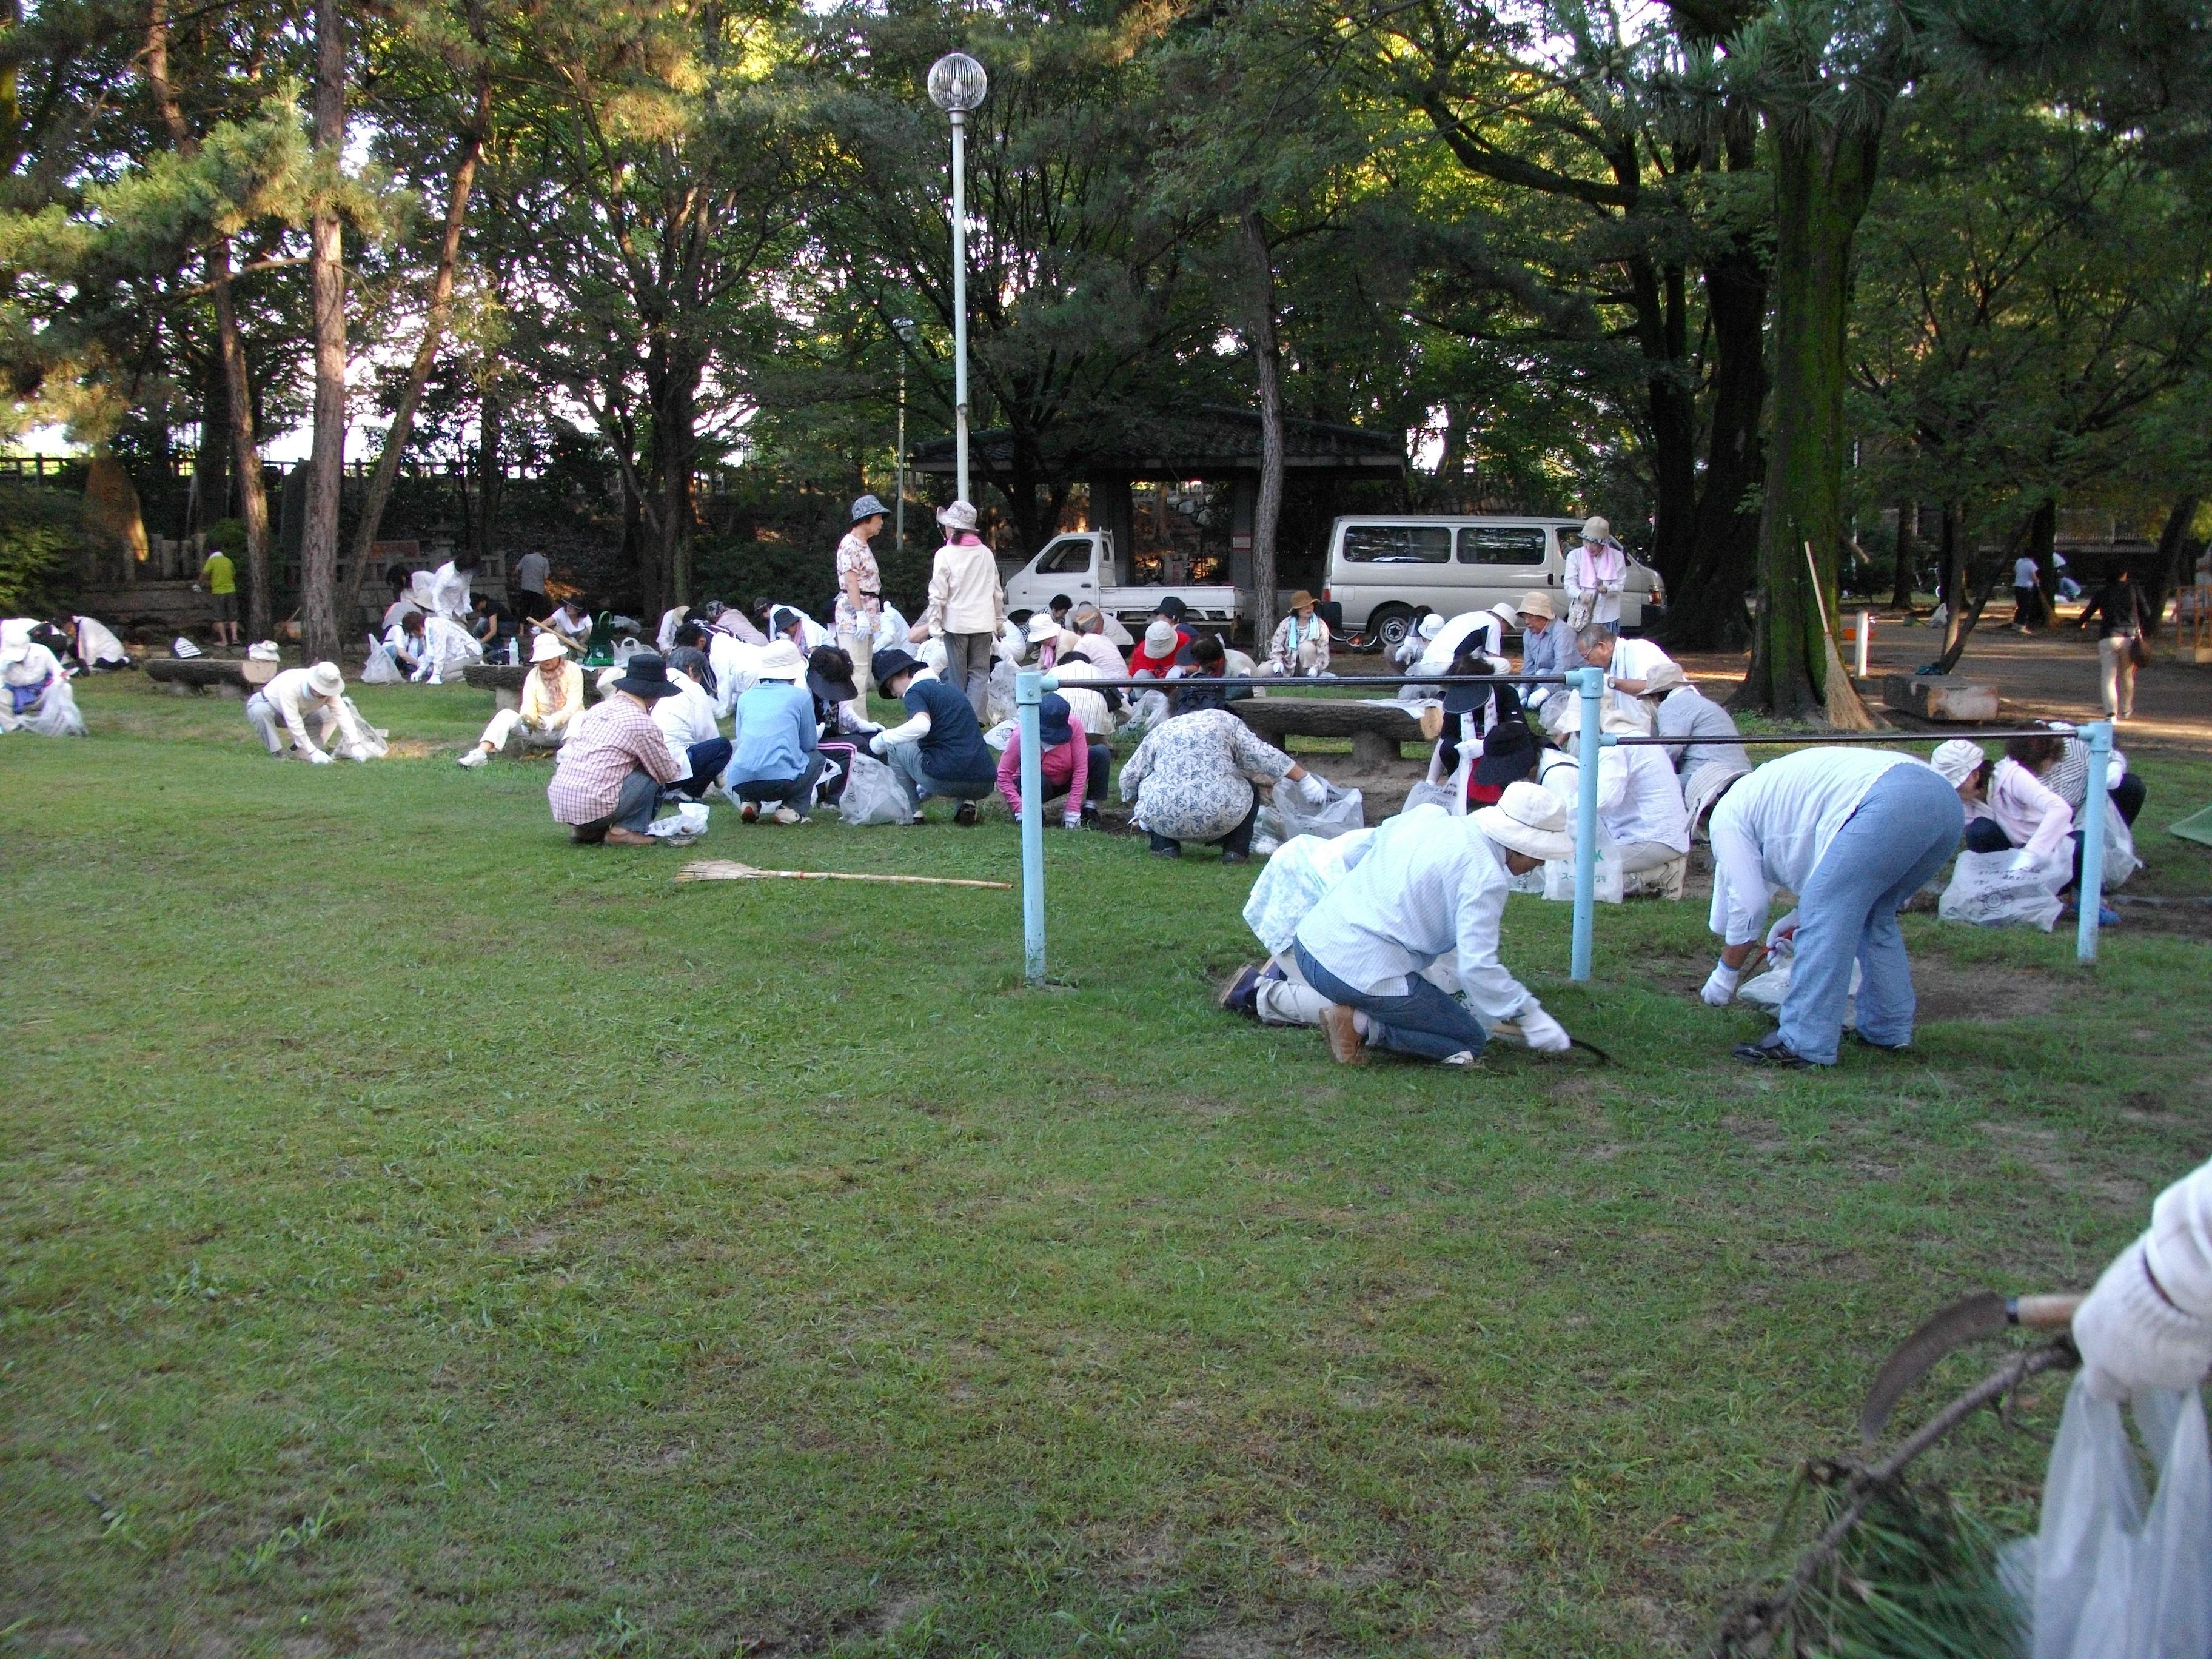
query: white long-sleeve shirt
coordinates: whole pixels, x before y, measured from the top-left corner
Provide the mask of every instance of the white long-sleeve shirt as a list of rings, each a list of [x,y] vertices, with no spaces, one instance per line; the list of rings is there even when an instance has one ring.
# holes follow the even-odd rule
[[[655,700],[652,709],[653,718],[663,734],[677,770],[675,781],[681,781],[692,776],[689,750],[692,744],[718,737],[716,702],[702,688],[679,670],[670,673],[670,681],[678,688],[677,694]]]
[[[1730,787],[1711,815],[1710,832],[1716,874],[1709,925],[1730,946],[1762,937],[1773,893],[1779,888],[1799,893],[1836,836],[1879,779],[1894,765],[1925,763],[1896,752],[1850,747],[1819,747],[1797,751],[1760,766]]]
[[[1427,641],[1413,671],[1415,676],[1444,673],[1468,641],[1480,633],[1483,637],[1482,649],[1486,655],[1501,656],[1504,620],[1488,610],[1464,612],[1446,621],[1433,640]]]
[[[1004,596],[996,560],[990,548],[980,542],[954,541],[940,548],[935,555],[927,590],[927,603],[921,619],[932,635],[997,633],[1005,619]]]
[[[1591,601],[1587,623],[1618,623],[1621,611],[1620,596],[1628,574],[1626,553],[1615,544],[1609,543],[1594,553],[1588,544],[1578,544],[1565,559],[1562,582],[1571,607],[1586,594]]]
[[[321,752],[317,743],[308,733],[307,718],[311,713],[319,716],[325,741],[338,721],[343,696],[326,698],[313,690],[309,683],[310,669],[299,667],[282,671],[260,689],[259,694],[286,726],[297,747],[307,753]]]
[[[1656,642],[1639,638],[1620,638],[1614,642],[1613,659],[1607,671],[1607,685],[1613,687],[1617,705],[1631,710],[1641,694],[1619,689],[1619,682],[1625,679],[1643,683],[1662,665],[1673,660]]]
[[[459,619],[469,616],[472,603],[471,574],[459,570],[450,559],[439,566],[434,573],[416,572],[411,580],[416,602],[425,611]]]
[[[1297,940],[1328,971],[1364,994],[1404,994],[1408,979],[1449,953],[1471,1008],[1487,1023],[1518,1018],[1536,1000],[1498,959],[1499,929],[1509,886],[1501,854],[1469,823],[1431,803],[1402,813],[1376,829],[1355,868],[1316,904],[1297,929]]]
[[[2151,1224],[2143,1236],[2147,1259],[2160,1288],[2178,1310],[2197,1319],[2212,1319],[2212,1161],[2165,1189],[2154,1203]]]
[[[411,678],[433,684],[442,684],[447,673],[482,657],[482,646],[464,624],[439,611],[424,616],[423,645],[420,665]]]
[[[1611,752],[1623,757],[1622,767],[1613,780],[1601,764],[1598,806],[1605,832],[1618,844],[1656,843],[1686,855],[1690,847],[1690,826],[1680,782],[1662,747],[1652,744],[1614,748]]]
[[[709,632],[708,654],[717,683],[713,700],[718,718],[727,717],[739,696],[759,682],[757,671],[766,647],[750,644],[717,629]]]

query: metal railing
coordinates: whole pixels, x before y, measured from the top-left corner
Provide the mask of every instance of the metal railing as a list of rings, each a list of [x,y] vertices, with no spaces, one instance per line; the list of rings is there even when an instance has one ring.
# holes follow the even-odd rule
[[[1601,701],[1607,694],[1604,670],[1589,666],[1561,675],[1424,676],[1413,683],[1424,685],[1557,685],[1572,688],[1581,701],[1576,751],[1578,767],[1570,979],[1587,982],[1592,975],[1596,854],[1598,765],[1602,748],[1680,742],[1680,738],[1602,732]],[[1042,790],[1039,708],[1043,695],[1060,688],[1057,676],[1048,672],[1026,667],[1016,674],[1016,701],[1021,744],[1021,854],[1025,981],[1034,987],[1046,981]],[[2096,961],[2106,839],[2106,811],[2085,810],[2075,955],[2084,964]],[[1802,746],[1831,744],[1869,747],[1909,743],[1941,743],[1950,734],[1868,733],[1741,735],[1734,740],[1746,745]],[[2075,728],[2090,751],[2084,802],[2104,803],[2115,730],[2109,720]],[[1193,685],[1194,679],[1085,678],[1068,682],[1074,689],[1172,691]],[[1296,682],[1273,677],[1201,678],[1195,681],[1209,689],[1284,689]],[[1405,686],[1407,678],[1364,675],[1308,683],[1331,686]],[[2051,735],[2049,727],[1972,732],[1978,739]]]

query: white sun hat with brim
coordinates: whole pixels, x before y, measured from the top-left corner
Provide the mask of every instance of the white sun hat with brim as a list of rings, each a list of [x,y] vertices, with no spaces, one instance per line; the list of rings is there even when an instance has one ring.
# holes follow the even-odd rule
[[[1691,683],[1679,664],[1668,659],[1658,665],[1644,677],[1644,697],[1656,697],[1674,690],[1688,687]]]
[[[764,649],[754,671],[757,679],[795,682],[805,677],[807,662],[796,646],[787,640],[781,638]]]
[[[1605,517],[1594,515],[1585,521],[1580,532],[1581,539],[1585,542],[1601,545],[1609,541],[1611,535],[1609,522]]]
[[[1146,652],[1153,657],[1164,656],[1176,649],[1180,635],[1174,623],[1163,617],[1155,619],[1146,627],[1143,638]]]
[[[1565,803],[1540,785],[1524,781],[1507,785],[1496,805],[1477,809],[1468,818],[1472,825],[1499,846],[1547,862],[1568,859],[1574,851]]]
[[[1501,601],[1491,607],[1491,614],[1499,617],[1508,628],[1519,628],[1521,612],[1511,601]]]
[[[317,664],[309,671],[307,680],[310,689],[323,697],[335,697],[343,693],[344,683],[341,671],[334,662],[325,661]]]
[[[937,512],[936,519],[940,526],[954,531],[971,532],[975,529],[977,522],[976,509],[971,502],[957,500]]]
[[[1931,755],[1929,763],[1955,789],[1986,763],[1987,755],[1978,744],[1962,738],[1954,738],[1939,744]]]
[[[1421,639],[1432,641],[1441,633],[1445,619],[1442,614],[1432,611],[1423,616],[1419,623],[1416,631]]]
[[[568,652],[565,643],[556,635],[550,632],[540,632],[535,639],[532,649],[532,660],[533,664],[567,658]]]
[[[1040,611],[1031,615],[1026,624],[1026,640],[1032,644],[1040,644],[1054,639],[1061,630],[1060,624],[1047,611]]]

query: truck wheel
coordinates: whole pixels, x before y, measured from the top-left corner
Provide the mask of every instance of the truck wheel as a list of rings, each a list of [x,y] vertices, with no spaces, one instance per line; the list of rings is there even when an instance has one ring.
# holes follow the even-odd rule
[[[1402,605],[1389,605],[1378,608],[1370,617],[1364,632],[1368,641],[1387,651],[1394,651],[1406,641],[1414,626],[1413,611]]]

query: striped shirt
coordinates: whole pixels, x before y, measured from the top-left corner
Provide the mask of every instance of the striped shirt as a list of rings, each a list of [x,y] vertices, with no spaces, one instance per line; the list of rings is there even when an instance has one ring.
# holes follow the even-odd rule
[[[554,820],[571,825],[592,823],[614,814],[623,783],[632,772],[641,769],[659,784],[671,783],[680,775],[661,729],[647,709],[625,693],[614,693],[581,715],[568,742],[561,748],[556,773],[547,790]]]

